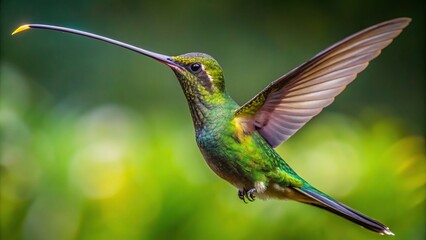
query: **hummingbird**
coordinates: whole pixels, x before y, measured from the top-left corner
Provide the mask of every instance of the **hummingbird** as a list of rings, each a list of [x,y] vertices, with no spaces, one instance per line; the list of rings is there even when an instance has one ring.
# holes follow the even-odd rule
[[[272,198],[293,200],[325,209],[365,228],[383,235],[394,235],[387,226],[343,204],[312,186],[295,172],[274,149],[292,136],[310,120],[333,102],[335,97],[344,90],[369,63],[381,53],[382,49],[389,45],[411,22],[410,18],[403,17],[390,20],[371,26],[340,41],[322,51],[309,60],[272,82],[250,100],[241,106],[232,99],[225,89],[223,70],[216,60],[204,53],[190,53],[174,56],[169,56],[153,52],[115,40],[87,32],[56,26],[40,24],[26,24],[17,28],[11,35],[30,29],[43,29],[66,32],[92,38],[123,47],[154,59],[170,67],[178,79],[187,101],[193,121],[196,142],[207,164],[217,175],[237,188],[238,197],[243,201],[253,201],[257,198],[264,199]]]

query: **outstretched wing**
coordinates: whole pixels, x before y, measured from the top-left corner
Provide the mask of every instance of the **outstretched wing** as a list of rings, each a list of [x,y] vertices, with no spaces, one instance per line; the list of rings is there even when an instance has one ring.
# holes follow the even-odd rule
[[[318,54],[308,61],[273,82],[235,112],[235,118],[241,125],[245,133],[249,134],[256,130],[262,135],[271,146],[275,147],[289,138],[313,117],[320,113],[322,109],[332,103],[335,97],[366,68],[370,61],[379,55],[382,49],[389,45],[412,20],[408,18],[398,18],[375,25],[357,33],[335,44]]]

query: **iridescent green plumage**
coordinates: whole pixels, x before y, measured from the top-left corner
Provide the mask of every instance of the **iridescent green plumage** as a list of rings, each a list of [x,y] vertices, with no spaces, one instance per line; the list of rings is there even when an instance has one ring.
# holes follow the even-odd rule
[[[332,103],[334,99],[368,64],[373,59],[409,24],[410,18],[399,18],[372,26],[337,43],[316,55],[315,57],[273,82],[252,99],[241,107],[229,96],[225,89],[223,72],[218,62],[208,55],[201,53],[190,53],[173,57],[155,53],[104,37],[76,30],[53,26],[34,24],[21,26],[14,33],[33,28],[41,28],[73,33],[97,39],[127,48],[155,59],[169,66],[174,72],[179,80],[188,103],[194,124],[197,143],[209,167],[218,175],[238,188],[238,196],[243,200],[253,201],[255,197],[265,199],[269,198],[290,199],[322,208],[341,216],[366,228],[381,234],[393,235],[388,227],[342,204],[313,187],[294,172],[273,148],[289,138],[325,107]]]

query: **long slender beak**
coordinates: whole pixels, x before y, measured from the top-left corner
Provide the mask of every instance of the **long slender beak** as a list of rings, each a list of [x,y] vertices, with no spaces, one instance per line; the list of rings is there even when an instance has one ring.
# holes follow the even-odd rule
[[[157,60],[167,65],[172,68],[183,68],[174,62],[171,57],[166,55],[160,54],[143,49],[134,46],[112,39],[98,35],[86,32],[73,29],[56,26],[51,25],[37,24],[27,24],[19,27],[11,34],[14,35],[20,32],[33,28],[45,29],[70,33],[87,37],[103,41],[112,44],[131,50],[149,57]]]

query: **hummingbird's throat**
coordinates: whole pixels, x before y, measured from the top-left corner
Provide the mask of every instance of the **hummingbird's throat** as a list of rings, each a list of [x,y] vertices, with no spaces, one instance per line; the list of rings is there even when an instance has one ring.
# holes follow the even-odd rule
[[[202,129],[207,121],[210,112],[206,105],[204,105],[201,101],[195,100],[191,100],[187,98],[188,102],[188,106],[189,106],[195,129],[198,130]]]
[[[203,128],[211,113],[211,111],[217,101],[214,100],[216,97],[211,84],[210,79],[206,79],[197,77],[187,72],[183,72],[179,69],[174,71],[178,79],[187,101],[193,120],[194,125],[196,130]],[[209,83],[205,82],[209,81]]]

